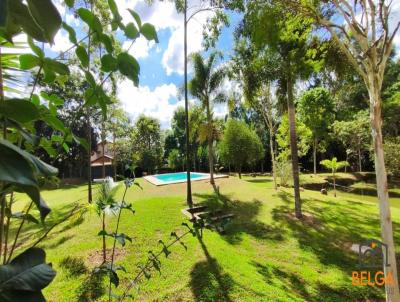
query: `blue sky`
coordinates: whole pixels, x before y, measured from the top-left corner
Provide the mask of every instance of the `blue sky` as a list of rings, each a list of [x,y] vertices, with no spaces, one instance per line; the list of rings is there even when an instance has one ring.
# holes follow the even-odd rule
[[[159,119],[163,128],[169,128],[171,119],[174,111],[178,106],[183,106],[183,101],[178,91],[183,84],[183,15],[177,13],[172,1],[156,1],[152,6],[148,6],[144,0],[116,0],[121,14],[125,22],[132,22],[132,17],[126,9],[134,9],[141,17],[143,22],[149,22],[155,26],[158,34],[159,43],[149,42],[142,38],[137,39],[129,52],[138,60],[141,68],[139,87],[135,87],[128,79],[118,83],[118,96],[124,109],[133,120],[140,114],[150,115]],[[211,16],[212,12],[203,12],[195,16],[188,25],[188,52],[202,51],[202,37],[203,25],[207,22],[207,18]],[[224,28],[221,36],[216,46],[217,49],[222,50],[225,56],[224,60],[229,59],[233,43],[233,31],[241,18],[235,14],[230,14],[231,27]],[[70,46],[66,32],[60,31],[56,37],[54,46],[46,52],[50,54],[55,54],[66,49]],[[66,22],[77,29],[78,37],[82,34],[80,28],[81,26],[69,11],[57,0],[57,6]],[[126,40],[122,34],[117,34],[125,50],[132,42]],[[218,106],[215,110],[217,115],[223,116],[226,111],[226,106]],[[188,0],[188,7],[199,5],[200,0]],[[225,88],[229,89],[229,83],[225,83]]]

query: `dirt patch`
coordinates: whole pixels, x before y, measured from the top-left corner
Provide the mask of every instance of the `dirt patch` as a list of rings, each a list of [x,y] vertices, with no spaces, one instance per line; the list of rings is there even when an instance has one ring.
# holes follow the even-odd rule
[[[101,250],[96,250],[98,251],[94,251],[90,252],[87,258],[89,265],[95,267],[101,265],[103,262],[103,251]],[[126,253],[125,249],[116,248],[115,251],[114,262],[121,259],[125,257]],[[107,262],[111,262],[112,254],[112,250],[111,248],[106,250],[106,260]]]
[[[313,214],[305,212],[302,213],[302,217],[303,218],[299,219],[296,217],[294,212],[290,212],[292,213],[287,213],[286,216],[289,220],[293,221],[297,221],[309,226],[321,226],[321,221],[316,218]]]

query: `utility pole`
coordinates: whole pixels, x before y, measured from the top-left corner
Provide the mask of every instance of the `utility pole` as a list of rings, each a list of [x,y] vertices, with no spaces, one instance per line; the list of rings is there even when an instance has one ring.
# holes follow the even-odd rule
[[[194,207],[193,206],[191,183],[190,169],[191,165],[190,160],[190,143],[189,136],[190,132],[189,121],[189,115],[188,92],[188,87],[187,56],[187,26],[190,20],[196,15],[201,12],[210,11],[221,8],[222,5],[214,6],[214,1],[210,1],[211,6],[209,7],[201,8],[195,11],[188,17],[188,13],[187,0],[184,0],[184,61],[184,79],[185,85],[184,83],[185,93],[185,114],[186,146],[186,160],[187,182],[187,203],[190,208]]]

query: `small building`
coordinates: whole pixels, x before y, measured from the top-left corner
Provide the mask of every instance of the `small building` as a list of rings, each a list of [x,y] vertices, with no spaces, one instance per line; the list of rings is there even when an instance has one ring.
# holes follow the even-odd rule
[[[103,177],[114,177],[113,160],[114,160],[112,144],[106,141],[104,144],[104,154],[103,151],[103,144],[101,143],[97,144],[95,151],[92,151],[91,160],[92,179],[102,179]],[[104,176],[103,174],[103,168],[104,169]]]

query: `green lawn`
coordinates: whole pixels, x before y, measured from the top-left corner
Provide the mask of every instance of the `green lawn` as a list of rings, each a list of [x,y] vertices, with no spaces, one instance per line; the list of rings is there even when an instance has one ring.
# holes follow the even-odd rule
[[[153,272],[150,280],[143,279],[139,289],[132,292],[136,301],[352,301],[378,301],[384,294],[379,288],[355,287],[351,285],[351,270],[357,270],[358,256],[349,251],[349,246],[364,239],[380,237],[379,219],[376,198],[355,193],[338,193],[338,197],[325,196],[317,191],[306,190],[302,192],[303,210],[306,214],[304,222],[293,219],[293,198],[291,189],[274,190],[270,177],[245,177],[241,180],[235,177],[216,180],[221,192],[218,197],[209,184],[203,181],[193,182],[193,193],[196,204],[207,204],[237,215],[233,223],[229,226],[225,235],[206,229],[201,239],[188,235],[183,240],[187,250],[181,244],[174,245],[168,258],[161,257],[161,273]],[[117,263],[126,267],[128,273],[121,273],[121,289],[125,286],[129,277],[135,276],[139,265],[146,261],[149,250],[158,251],[161,246],[157,241],[169,242],[171,230],[182,234],[186,228],[180,225],[188,219],[180,212],[185,206],[185,184],[180,184],[156,187],[139,178],[143,191],[134,186],[128,191],[127,200],[133,203],[137,214],[124,213],[120,230],[133,237],[133,243],[129,243],[121,250]],[[57,302],[84,301],[77,298],[87,274],[71,274],[70,270],[60,265],[66,257],[80,257],[89,269],[94,266],[101,246],[101,238],[96,235],[100,229],[100,222],[95,212],[90,210],[81,218],[77,217],[54,228],[47,240],[41,244],[57,272],[55,280],[44,292],[48,300]],[[48,225],[62,218],[72,208],[72,202],[86,196],[86,186],[75,186],[43,192],[44,197],[53,209]],[[398,230],[400,223],[400,197],[391,199],[396,242],[400,242]],[[39,237],[37,226],[27,224],[22,247],[27,247],[34,238]],[[302,177],[302,183],[308,183],[310,176]],[[110,218],[110,225],[114,226],[115,218]],[[365,184],[366,188],[375,189],[369,184]]]

